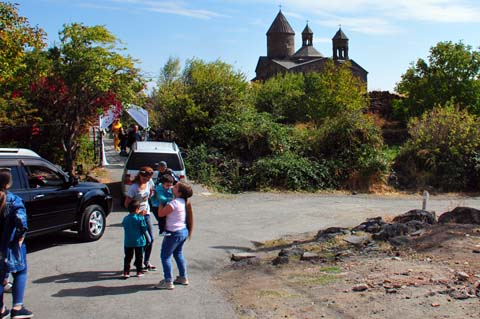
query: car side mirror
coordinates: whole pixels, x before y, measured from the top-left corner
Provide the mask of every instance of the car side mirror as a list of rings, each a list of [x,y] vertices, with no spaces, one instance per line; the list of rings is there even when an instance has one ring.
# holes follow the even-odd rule
[[[79,178],[76,176],[69,176],[69,184],[73,186],[75,186],[79,184]]]

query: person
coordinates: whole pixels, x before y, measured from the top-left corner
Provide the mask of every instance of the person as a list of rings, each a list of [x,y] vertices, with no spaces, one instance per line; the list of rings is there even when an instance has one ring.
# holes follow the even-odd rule
[[[135,259],[134,263],[137,273],[137,277],[143,276],[144,274],[142,266],[143,256],[143,250],[147,243],[147,225],[144,216],[141,215],[140,206],[140,202],[136,200],[131,200],[128,205],[129,214],[123,218],[122,225],[124,229],[124,259],[123,278],[126,279],[130,277],[130,264],[134,254],[135,254]]]
[[[179,182],[173,188],[173,192],[175,199],[162,208],[159,208],[158,213],[159,217],[166,216],[166,229],[170,236],[165,236],[162,243],[161,252],[161,260],[163,269],[164,277],[155,288],[158,289],[166,289],[170,290],[174,289],[174,284],[183,285],[188,285],[189,281],[187,275],[187,265],[183,253],[183,247],[185,242],[190,236],[193,225],[193,218],[191,218],[191,209],[187,209],[187,207],[191,208],[187,199],[193,195],[192,186],[183,182]],[[179,273],[175,280],[173,280],[172,272],[171,259],[173,254]]]
[[[173,199],[173,191],[172,193],[173,180],[172,176],[167,174],[160,177],[160,181],[155,187],[153,195],[151,198],[152,207],[152,211],[153,211],[158,223],[159,231],[160,235],[163,236],[169,235],[168,234],[165,229],[166,217],[158,217],[158,208],[163,207],[169,202]]]
[[[114,148],[116,151],[120,151],[120,139],[119,134],[120,130],[122,127],[122,125],[119,118],[116,118],[113,123],[112,126],[112,133],[114,137]]]
[[[165,175],[170,175],[173,179],[173,184],[175,184],[179,181],[179,177],[176,175],[172,169],[168,168],[167,163],[166,161],[161,161],[155,165],[158,171],[157,179],[155,185],[156,183],[156,185],[161,183],[161,178]]]
[[[118,136],[120,140],[120,156],[126,156],[128,155],[126,151],[127,146],[127,142],[128,136],[123,127],[121,127],[119,131]]]
[[[127,140],[127,146],[130,150],[131,149],[134,143],[138,141],[142,141],[142,137],[140,131],[139,133],[139,129],[138,125],[133,124],[131,127],[131,129],[128,133]]]
[[[150,241],[145,245],[144,254],[144,261],[143,261],[146,271],[154,271],[158,268],[149,262],[154,240],[152,220],[150,219],[151,214],[150,210],[149,199],[153,193],[152,183],[150,181],[153,174],[153,169],[148,166],[140,167],[139,174],[135,178],[133,183],[129,189],[125,201],[124,205],[127,209],[132,200],[138,200],[140,203],[140,210],[142,215],[143,215],[147,225],[147,231]]]
[[[0,285],[0,304],[1,313],[0,318],[6,318],[9,316],[14,319],[33,317],[33,313],[24,307],[24,296],[27,279],[27,270],[26,247],[24,241],[27,230],[28,231],[26,210],[22,199],[18,196],[8,191],[12,183],[12,177],[9,169],[0,169],[0,230],[1,234],[0,241],[0,274],[1,278],[6,278],[6,274],[10,273],[13,279],[12,296],[12,307],[11,311],[6,308],[4,304],[4,290],[3,285]]]

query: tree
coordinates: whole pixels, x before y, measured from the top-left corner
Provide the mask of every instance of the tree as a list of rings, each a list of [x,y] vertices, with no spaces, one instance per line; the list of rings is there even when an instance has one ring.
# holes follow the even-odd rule
[[[470,191],[478,189],[480,178],[480,137],[478,133],[480,129],[479,117],[471,114],[466,110],[461,110],[451,102],[444,106],[438,106],[426,112],[420,117],[412,118],[409,123],[409,129],[410,139],[403,145],[399,155],[396,159],[394,167],[397,173],[401,186],[408,188],[428,187],[434,187],[443,191]]]
[[[453,43],[449,41],[439,43],[430,49],[430,54],[427,61],[420,59],[407,70],[402,76],[401,81],[397,84],[396,91],[405,96],[404,100],[399,100],[394,107],[398,115],[406,119],[420,115],[438,105],[445,105],[450,101],[462,109],[467,109],[475,113],[480,114],[480,52],[473,50],[471,46],[461,43]]]
[[[359,78],[352,73],[349,62],[340,64],[336,64],[332,61],[327,61],[321,73],[307,73],[305,76],[305,94],[307,98],[307,113],[313,122],[318,126],[321,124],[326,117],[334,117],[338,114],[346,112],[353,112],[362,111],[366,109],[368,105],[367,88],[365,83]]]
[[[233,70],[232,66],[218,60],[209,63],[196,59],[188,60],[181,76],[177,79],[167,84],[161,85],[155,93],[155,97],[152,108],[164,115],[159,124],[164,128],[175,131],[181,143],[188,144],[208,141],[210,129],[222,115],[234,114],[245,105],[248,94],[248,84],[245,79],[245,75]]]
[[[366,85],[359,78],[352,74],[349,63],[336,64],[332,61],[327,61],[320,73],[314,72],[303,74],[295,74],[289,73],[276,76],[259,85],[256,91],[255,104],[258,110],[272,113],[280,122],[291,123],[311,121],[317,126],[321,124],[325,117],[334,116],[338,113],[346,111],[364,110],[367,106],[367,98]]]
[[[36,55],[45,45],[44,40],[45,34],[43,30],[38,27],[31,27],[26,17],[19,16],[17,5],[1,1],[0,4],[0,126],[2,129],[0,133],[2,140],[8,135],[12,135],[11,130],[17,130],[16,138],[20,144],[22,144],[18,128],[21,127],[27,128],[30,123],[36,119],[35,115],[36,109],[26,98],[29,90],[29,76],[24,76],[27,72],[30,76],[36,68],[32,64],[32,57]],[[28,136],[28,130],[24,130],[25,135]]]
[[[45,44],[43,40],[45,35],[44,31],[37,27],[31,27],[27,19],[18,15],[17,5],[2,1],[0,4],[0,89],[5,89],[5,86],[10,87],[9,83],[18,79],[22,72],[26,70],[27,66],[25,59],[26,54],[30,51],[43,48]]]
[[[293,73],[288,73],[284,74],[279,74],[269,79],[262,84],[254,84],[255,105],[259,112],[267,112],[273,115],[279,122],[288,123],[302,122],[306,120],[306,113],[305,80],[303,74]]]
[[[102,26],[87,27],[82,24],[65,25],[60,34],[60,41],[58,45],[49,49],[48,56],[52,66],[49,75],[32,84],[33,101],[38,105],[40,116],[51,125],[52,129],[58,130],[58,138],[64,152],[65,168],[70,174],[74,174],[75,161],[79,151],[79,138],[86,133],[90,126],[95,124],[99,114],[112,106],[119,112],[124,104],[136,101],[145,86],[138,69],[134,67],[134,60],[129,56],[124,56],[119,53],[121,49],[115,36]]]
[[[160,74],[158,82],[158,86],[160,87],[161,86],[168,85],[172,83],[179,78],[181,69],[180,63],[180,59],[176,57],[169,57],[168,61],[166,63],[163,67]]]

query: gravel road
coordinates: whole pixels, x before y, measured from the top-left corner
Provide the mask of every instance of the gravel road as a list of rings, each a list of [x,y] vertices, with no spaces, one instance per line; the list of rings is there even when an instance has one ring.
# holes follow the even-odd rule
[[[253,247],[253,242],[277,238],[284,235],[314,231],[331,226],[355,226],[369,217],[396,215],[421,206],[422,202],[421,196],[336,195],[283,193],[247,193],[236,195],[211,194],[198,185],[194,185],[195,194],[192,201],[196,218],[196,228],[193,238],[185,247],[191,285],[187,287],[177,287],[172,291],[156,291],[151,287],[162,279],[161,266],[157,272],[152,272],[141,278],[132,277],[127,280],[119,280],[123,261],[123,230],[120,223],[126,212],[117,206],[108,219],[108,226],[103,239],[93,243],[78,243],[73,233],[66,232],[29,240],[29,281],[25,303],[35,314],[36,318],[74,318],[85,319],[110,317],[119,318],[227,318],[236,318],[234,310],[227,300],[223,298],[221,292],[215,290],[211,282],[212,276],[228,264],[230,253]],[[429,209],[441,213],[457,206],[468,206],[480,208],[480,197],[431,196]],[[122,165],[121,160],[112,157],[108,168],[114,181],[119,181]],[[161,239],[156,238],[153,253],[155,263],[160,267],[159,254]],[[110,184],[113,192],[118,192],[119,182]],[[5,302],[11,303],[8,295]]]

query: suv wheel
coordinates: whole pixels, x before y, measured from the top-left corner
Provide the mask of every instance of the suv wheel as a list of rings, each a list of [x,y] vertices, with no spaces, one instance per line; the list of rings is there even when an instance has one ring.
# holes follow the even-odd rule
[[[85,208],[81,221],[82,223],[79,233],[80,238],[85,241],[95,241],[101,238],[105,230],[105,226],[106,222],[105,215],[104,211],[102,207],[98,205],[90,205]]]

